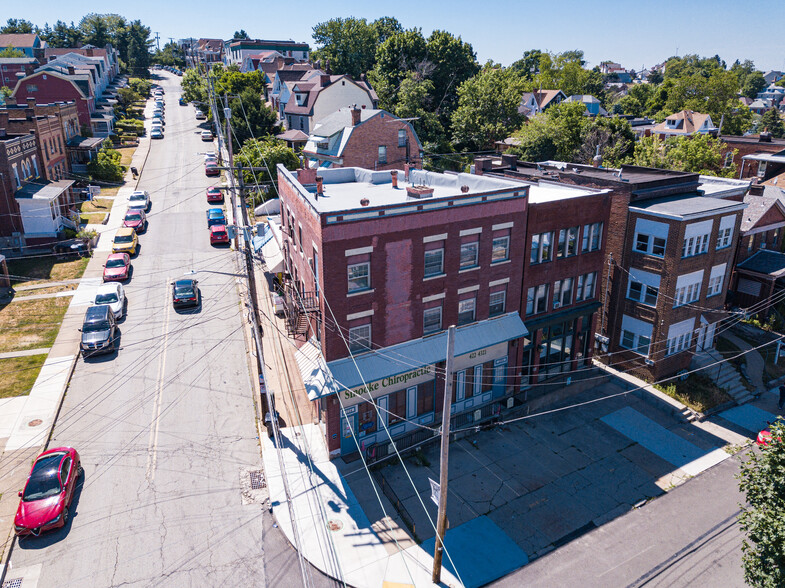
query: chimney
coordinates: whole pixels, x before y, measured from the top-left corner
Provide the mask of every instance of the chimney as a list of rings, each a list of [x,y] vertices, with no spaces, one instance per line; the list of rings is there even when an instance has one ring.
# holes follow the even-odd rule
[[[316,169],[305,168],[297,169],[297,178],[299,183],[303,185],[312,184],[316,183],[317,171]]]
[[[770,132],[768,131],[768,127],[766,127],[763,132],[760,133],[759,138],[759,142],[771,142],[772,136]]]
[[[464,194],[468,193],[470,189],[468,185],[462,185],[461,188],[461,193],[465,193]]]
[[[517,170],[517,160],[518,156],[513,154],[502,154],[501,159],[503,166],[507,166],[510,170],[515,171]]]
[[[601,155],[600,154],[600,147],[598,144],[596,147],[596,151],[595,155],[592,160],[592,167],[597,168],[601,167],[603,159]]]
[[[29,107],[25,108],[25,118],[28,120],[32,120],[35,116],[35,109],[33,108]]]
[[[404,180],[408,182],[411,168],[411,166],[408,162],[404,164]]]
[[[353,127],[360,124],[361,116],[361,111],[355,103],[351,109],[352,125]]]
[[[27,97],[26,99],[27,107],[30,108],[34,108],[36,105],[36,98],[34,97]]]
[[[9,114],[8,110],[7,109],[4,109],[0,110],[0,128],[4,129],[8,128]]]
[[[393,189],[398,189],[398,171],[396,170],[391,170],[391,175],[392,185]]]
[[[407,187],[407,197],[417,199],[429,198],[433,196],[434,188],[429,186],[421,185],[413,185]]]
[[[323,88],[329,86],[331,82],[331,76],[328,74],[322,74],[320,77],[320,86]]]
[[[316,198],[318,199],[319,196],[323,196],[323,177],[318,175],[315,177],[316,183]]]
[[[483,175],[483,173],[492,169],[492,165],[493,161],[491,157],[475,157],[475,175]]]
[[[362,198],[360,202],[361,206],[365,207],[368,206],[369,206],[370,202],[368,198]]]
[[[73,75],[75,74],[75,70],[74,67],[69,65],[68,68],[68,73],[69,75]]]
[[[92,57],[94,53],[93,49],[91,48],[87,48],[89,49],[85,49],[85,53],[87,57],[88,56]]]

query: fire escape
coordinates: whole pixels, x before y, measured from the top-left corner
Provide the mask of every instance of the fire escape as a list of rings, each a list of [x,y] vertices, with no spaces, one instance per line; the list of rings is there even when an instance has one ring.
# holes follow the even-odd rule
[[[284,287],[284,291],[283,295],[287,334],[291,337],[306,336],[311,327],[309,319],[318,319],[320,312],[318,296],[316,292],[305,292],[299,293],[293,283],[287,282]]]

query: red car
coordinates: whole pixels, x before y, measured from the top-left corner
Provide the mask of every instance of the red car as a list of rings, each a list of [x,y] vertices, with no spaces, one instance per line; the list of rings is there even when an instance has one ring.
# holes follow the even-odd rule
[[[140,209],[132,209],[127,211],[123,223],[123,227],[133,228],[136,232],[138,234],[145,231],[147,227],[146,213]]]
[[[756,441],[757,445],[763,448],[771,444],[773,440],[771,431],[770,427],[771,423],[769,423],[769,426],[760,431],[757,436]],[[781,438],[777,438],[777,441],[781,441]]]
[[[78,478],[83,474],[78,453],[74,448],[60,447],[43,452],[35,462],[23,490],[18,493],[21,499],[15,518],[15,531],[17,536],[33,535],[38,536],[42,532],[65,526],[69,518],[69,512]]]
[[[229,244],[229,237],[225,225],[212,225],[210,228],[210,241],[211,245],[220,244]]]
[[[222,191],[217,187],[213,186],[208,188],[206,193],[207,195],[207,203],[219,203],[223,202],[224,197]]]
[[[106,264],[104,266],[103,279],[105,282],[110,281],[124,281],[129,277],[130,267],[130,256],[126,253],[113,253],[108,256]]]
[[[216,164],[208,161],[205,165],[205,172],[206,176],[220,176],[220,170]]]

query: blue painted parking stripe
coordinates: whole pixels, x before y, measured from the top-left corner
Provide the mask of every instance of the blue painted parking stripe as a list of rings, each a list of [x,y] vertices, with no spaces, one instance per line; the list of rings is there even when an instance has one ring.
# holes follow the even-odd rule
[[[774,421],[777,417],[777,415],[758,408],[752,405],[743,405],[734,407],[719,414],[720,417],[745,429],[755,434],[767,426],[767,421]]]
[[[630,407],[625,407],[601,418],[602,421],[655,454],[676,466],[681,466],[699,458],[707,453],[696,446],[668,430]]]

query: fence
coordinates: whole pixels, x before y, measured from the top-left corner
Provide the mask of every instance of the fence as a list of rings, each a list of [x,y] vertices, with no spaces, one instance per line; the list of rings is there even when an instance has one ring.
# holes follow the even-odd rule
[[[416,529],[414,521],[406,508],[393,489],[386,480],[383,474],[379,471],[374,471],[373,475],[376,481],[381,488],[383,493],[394,507],[409,530],[417,541]]]

